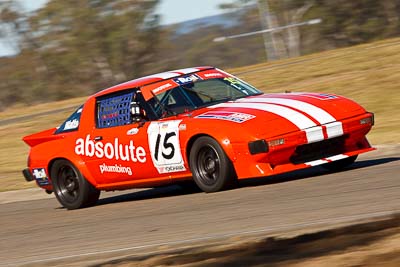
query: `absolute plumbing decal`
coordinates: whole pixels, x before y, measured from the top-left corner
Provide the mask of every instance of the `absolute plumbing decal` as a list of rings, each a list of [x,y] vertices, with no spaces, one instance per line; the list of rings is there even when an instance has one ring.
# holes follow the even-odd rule
[[[132,139],[128,144],[120,144],[118,138],[115,138],[113,143],[109,142],[104,143],[100,141],[95,142],[91,140],[90,135],[87,135],[85,139],[81,138],[76,140],[75,152],[77,155],[81,155],[91,157],[104,158],[111,159],[144,163],[146,162],[146,153],[145,149],[141,146],[134,146]]]
[[[101,174],[108,173],[120,173],[125,174],[132,175],[132,170],[130,167],[126,167],[121,165],[116,164],[114,165],[107,165],[104,163],[101,165],[99,165],[100,170]]]

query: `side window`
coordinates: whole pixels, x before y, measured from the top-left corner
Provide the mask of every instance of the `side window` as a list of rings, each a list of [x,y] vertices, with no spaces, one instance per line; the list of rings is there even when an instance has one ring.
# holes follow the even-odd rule
[[[126,92],[117,95],[116,94],[104,96],[98,99],[96,104],[97,114],[97,128],[106,128],[124,125],[132,123],[131,103],[134,102],[134,97],[135,93],[132,91]]]
[[[65,121],[59,126],[55,133],[56,134],[74,131],[78,130],[80,122],[81,113],[83,108],[83,105],[82,105]]]

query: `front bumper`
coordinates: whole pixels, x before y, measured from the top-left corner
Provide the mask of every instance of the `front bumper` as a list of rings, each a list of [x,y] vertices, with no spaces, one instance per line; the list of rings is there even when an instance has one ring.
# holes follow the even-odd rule
[[[239,179],[248,178],[269,176],[314,166],[349,157],[374,150],[365,137],[373,125],[373,116],[370,112],[338,122],[342,124],[342,130],[336,133],[332,131],[332,127],[329,128],[325,125],[317,126],[325,128],[327,133],[323,140],[312,142],[308,142],[310,141],[304,131],[299,131],[280,136],[274,136],[272,140],[266,139],[269,144],[273,141],[278,145],[268,146],[268,152],[253,154],[247,152],[249,148],[243,143],[234,144],[235,157],[232,160]]]

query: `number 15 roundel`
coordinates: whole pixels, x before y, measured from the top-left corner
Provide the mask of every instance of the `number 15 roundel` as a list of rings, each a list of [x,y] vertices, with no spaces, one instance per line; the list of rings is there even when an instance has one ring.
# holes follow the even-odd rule
[[[159,173],[166,173],[184,171],[186,170],[184,164],[180,148],[179,141],[179,125],[182,120],[172,120],[174,121],[156,122],[152,122],[149,126],[147,131],[149,144],[151,155],[152,160],[154,165],[157,169]]]

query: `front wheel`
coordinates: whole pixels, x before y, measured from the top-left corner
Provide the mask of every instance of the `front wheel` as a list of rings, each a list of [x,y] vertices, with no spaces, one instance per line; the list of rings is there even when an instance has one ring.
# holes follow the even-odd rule
[[[204,136],[197,139],[194,143],[189,155],[190,168],[195,182],[199,188],[206,192],[214,192],[222,190],[226,188],[235,180],[236,176],[232,163],[223,150],[217,141],[210,137]]]
[[[350,157],[335,161],[321,165],[324,168],[330,171],[339,171],[345,168],[354,163],[358,156],[359,155],[355,155]]]
[[[76,167],[70,162],[66,160],[57,160],[54,164],[51,171],[51,175],[53,186],[54,192],[57,199],[64,207],[70,210],[93,206],[97,201],[99,199],[100,191],[87,181]]]

